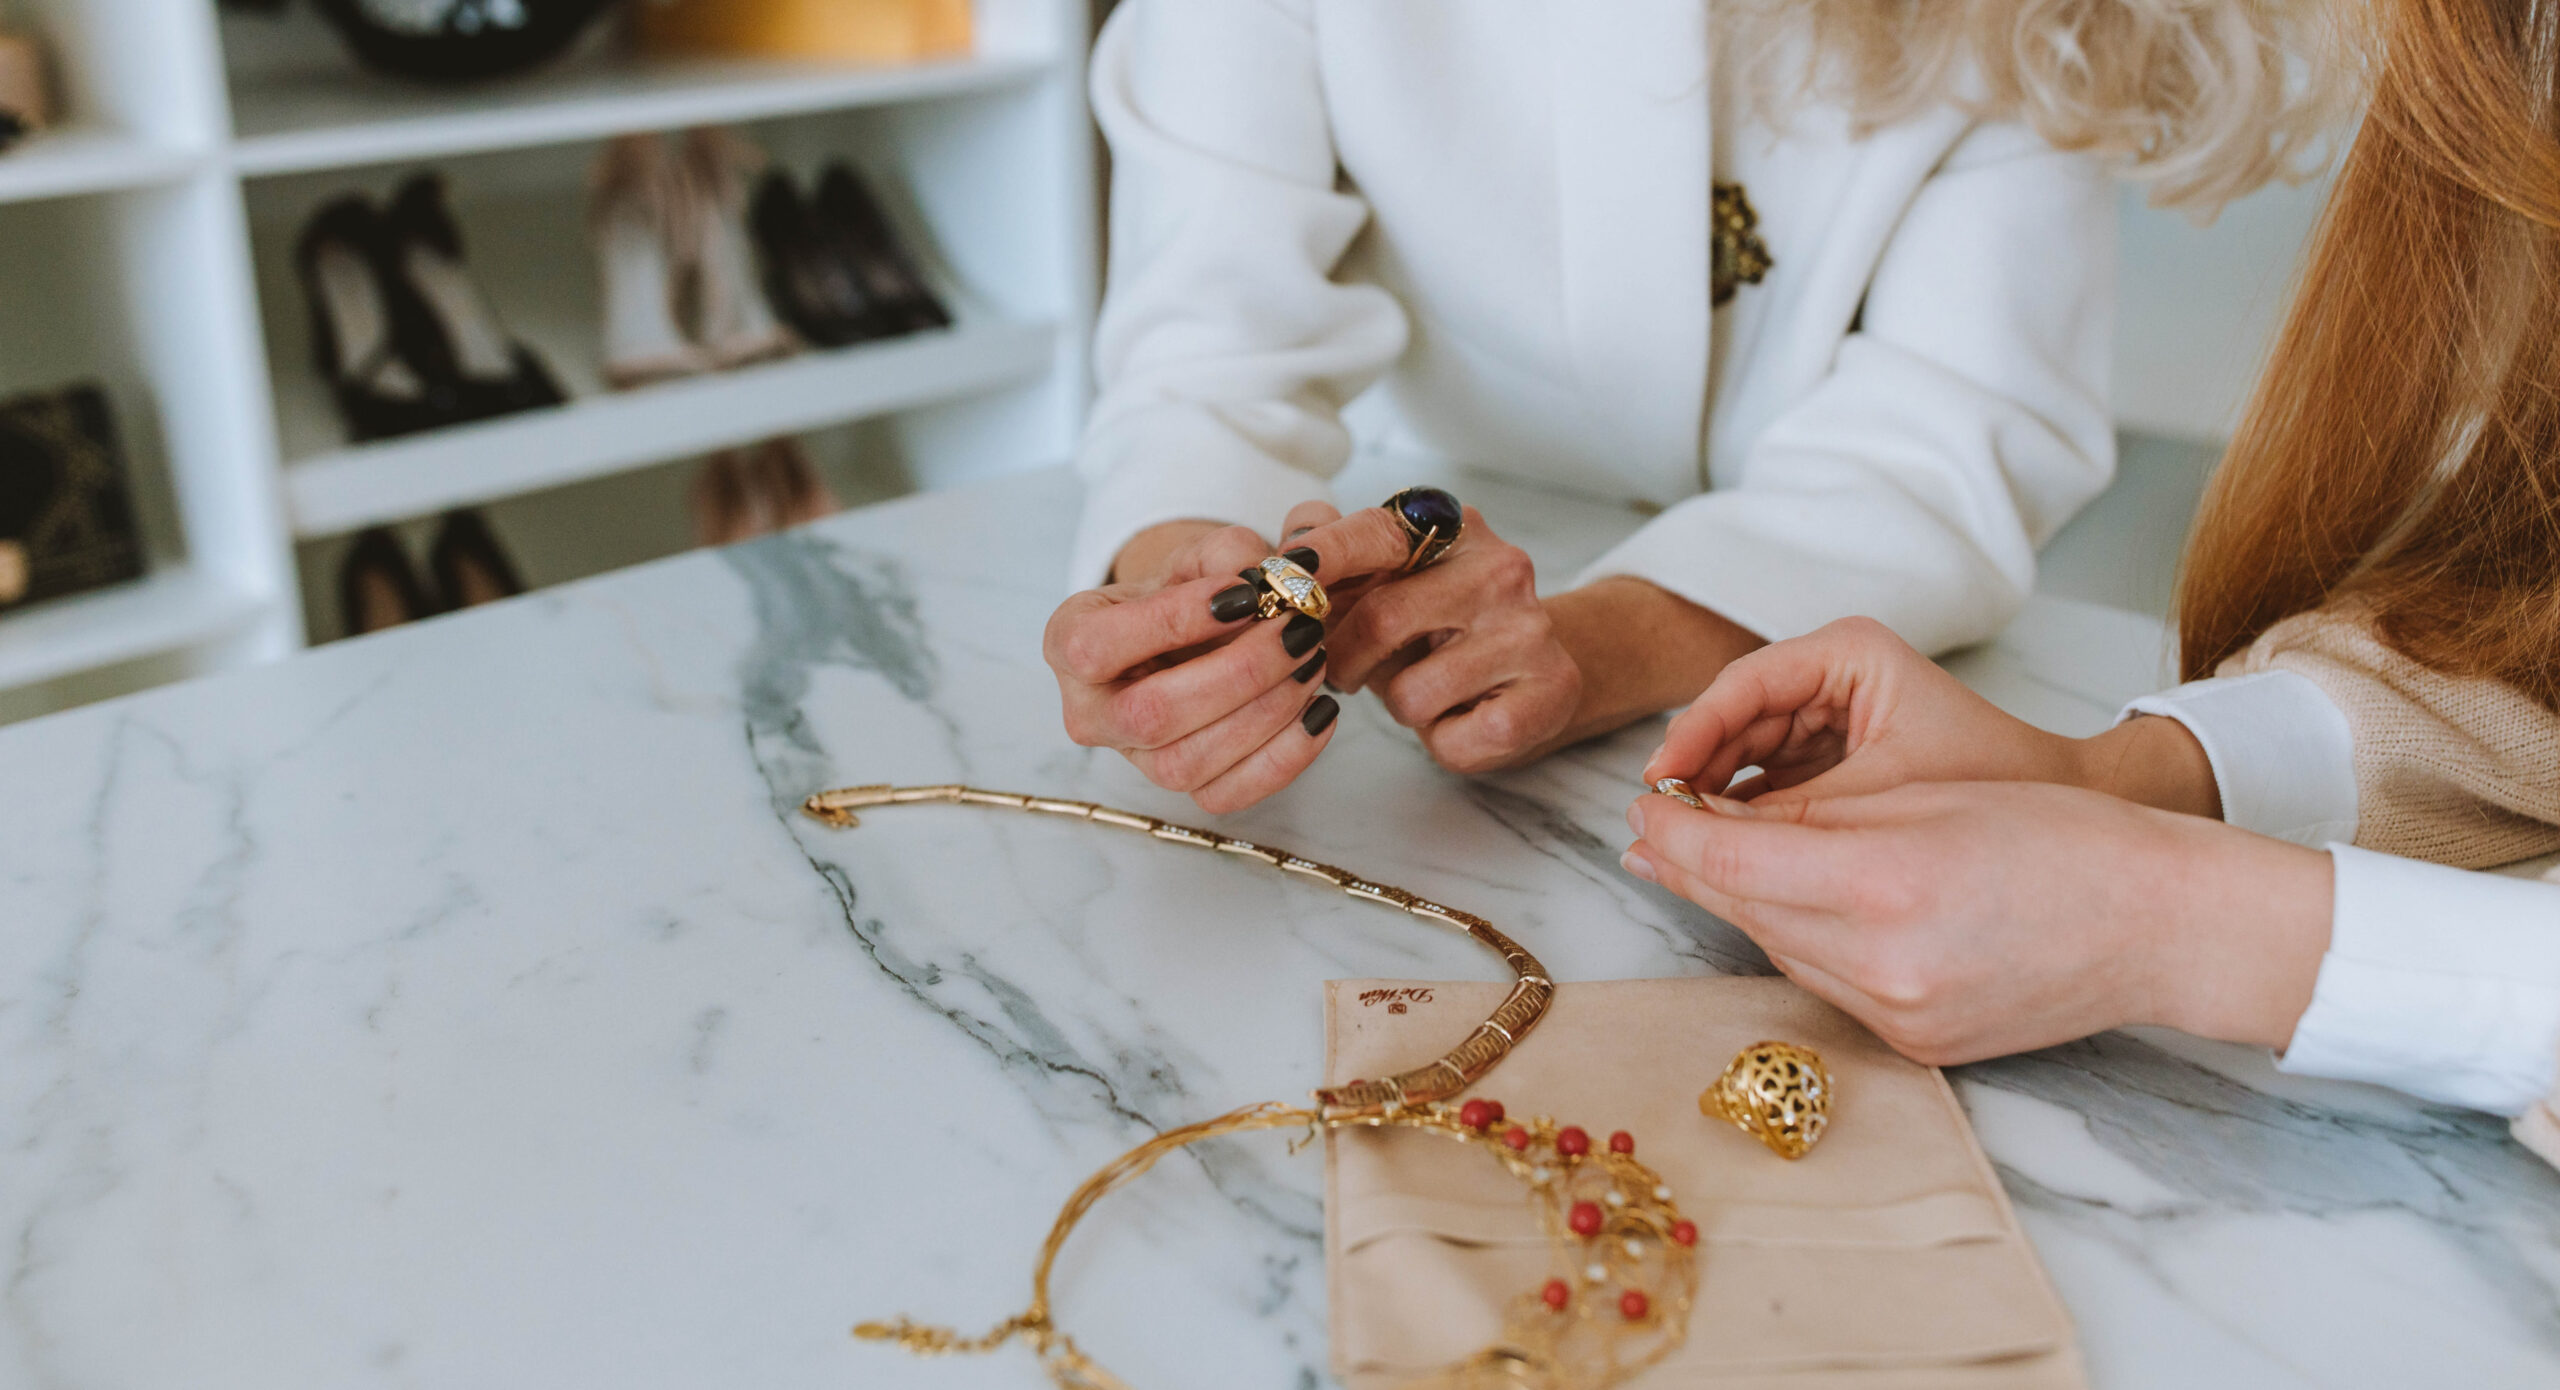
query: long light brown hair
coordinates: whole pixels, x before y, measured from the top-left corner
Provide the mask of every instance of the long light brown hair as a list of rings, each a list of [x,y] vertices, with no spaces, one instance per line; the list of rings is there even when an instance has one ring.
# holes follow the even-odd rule
[[[2178,604],[2185,673],[2200,678],[2285,616],[2350,605],[2399,653],[2450,675],[2499,679],[2560,710],[2560,132],[2560,5],[2551,0],[2375,0],[2370,19],[2371,103],[2314,240],[2285,329],[2204,505],[2188,549]]]
[[[2109,155],[2129,176],[2151,183],[2156,202],[2210,212],[2243,193],[2327,160],[2327,141],[2353,89],[2329,59],[2341,33],[2335,18],[2344,0],[1720,0],[1715,9],[1754,84],[1762,113],[1780,120],[1795,98],[1810,95],[1847,110],[1863,125],[1886,125],[1950,101],[1993,119],[2023,121],[2055,147]]]

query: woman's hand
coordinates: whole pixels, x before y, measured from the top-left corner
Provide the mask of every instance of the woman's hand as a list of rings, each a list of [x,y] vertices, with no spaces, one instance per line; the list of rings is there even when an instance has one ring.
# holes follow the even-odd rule
[[[2202,748],[2175,720],[2136,719],[2092,740],[2076,740],[2040,730],[1999,710],[1876,621],[1853,617],[1735,660],[1671,726],[1644,773],[1646,782],[1677,776],[1706,791],[1723,790],[1744,767],[1762,771],[1733,794],[1773,805],[1880,791],[1912,782],[2037,781],[2087,787],[2164,809],[2218,817],[2219,795]]]
[[[1071,596],[1053,615],[1042,640],[1044,656],[1059,681],[1065,730],[1080,745],[1115,748],[1156,785],[1189,794],[1207,812],[1222,814],[1248,807],[1291,783],[1329,743],[1339,704],[1312,685],[1326,664],[1323,624],[1302,615],[1261,623],[1249,621],[1257,593],[1237,576],[1271,553],[1265,539],[1246,528],[1179,523],[1152,530],[1132,544],[1114,573],[1141,576]],[[1373,572],[1403,561],[1402,539],[1355,536],[1309,537],[1289,550],[1290,557],[1326,580]]]
[[[1435,762],[1456,773],[1478,773],[1527,761],[1563,740],[1584,700],[1584,674],[1565,646],[1536,592],[1534,564],[1523,550],[1502,540],[1473,508],[1466,508],[1462,538],[1440,561],[1426,569],[1358,591],[1336,591],[1349,612],[1337,614],[1330,640],[1330,684],[1347,693],[1373,687],[1396,722],[1415,730]],[[1292,534],[1305,527],[1304,544],[1343,546],[1359,554],[1393,556],[1386,570],[1402,563],[1408,542],[1385,508],[1366,508],[1343,518],[1329,506],[1311,502],[1296,509],[1285,524]]]
[[[1043,655],[1059,682],[1065,728],[1078,745],[1116,748],[1156,785],[1189,794],[1205,810],[1218,814],[1247,807],[1284,786],[1315,759],[1329,739],[1335,704],[1310,688],[1323,663],[1322,625],[1301,615],[1265,623],[1249,623],[1254,594],[1237,576],[1271,553],[1262,537],[1242,527],[1201,528],[1147,565],[1149,577],[1074,594],[1054,613],[1043,637]]]
[[[1792,980],[1854,1016],[1910,1058],[1941,1066],[2043,1047],[2126,1024],[2155,1023],[2229,1041],[2284,1047],[2309,1003],[2331,924],[2332,875],[2327,855],[2192,817],[2169,815],[2081,789],[2013,783],[1913,785],[1876,795],[1793,803],[1780,810],[1697,811],[1662,795],[1640,797],[1628,817],[1639,838],[1623,861],[1630,872],[1703,906],[1748,933]]]

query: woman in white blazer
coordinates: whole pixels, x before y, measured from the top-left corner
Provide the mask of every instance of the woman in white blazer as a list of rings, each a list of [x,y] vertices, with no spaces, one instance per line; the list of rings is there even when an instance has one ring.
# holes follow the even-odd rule
[[[2291,19],[2282,5],[2125,0],[2022,20],[2024,0],[1954,0],[1920,18],[1885,0],[1712,7],[1706,0],[1125,0],[1096,44],[1092,96],[1115,159],[1110,285],[1095,344],[1100,393],[1077,461],[1089,487],[1073,548],[1074,584],[1045,641],[1073,738],[1123,751],[1153,780],[1228,811],[1283,787],[1320,752],[1337,706],[1309,683],[1375,689],[1446,767],[1497,767],[1687,701],[1735,656],[1850,614],[1871,614],[1930,651],[1992,635],[2030,591],[2037,548],[2112,476],[2107,380],[2113,285],[2112,159],[2146,164],[2174,196],[2213,202],[2280,170],[2318,117],[2282,80]],[[1402,534],[1375,508],[1338,523],[1326,486],[1357,449],[1433,459],[1623,499],[1661,513],[1554,597],[1480,516],[1443,564],[1368,592],[1327,632],[1309,620],[1246,628],[1234,577],[1290,534],[1329,585],[1402,560]],[[1343,407],[1378,386],[1356,430]]]

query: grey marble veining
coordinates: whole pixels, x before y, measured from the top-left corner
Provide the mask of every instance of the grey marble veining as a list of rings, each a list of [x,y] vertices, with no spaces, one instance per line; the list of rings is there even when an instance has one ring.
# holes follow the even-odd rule
[[[808,791],[849,782],[965,780],[1198,819],[1118,761],[1066,743],[1036,648],[1058,575],[1071,485],[1053,473],[850,515],[807,532],[662,564],[250,672],[0,731],[0,1386],[1031,1386],[1027,1356],[917,1364],[846,1337],[853,1320],[903,1311],[973,1329],[1016,1309],[1054,1204],[1090,1169],[1149,1131],[1307,1088],[1320,1061],[1320,980],[1339,976],[1498,977],[1468,943],[1250,865],[1095,829],[956,807],[893,808],[836,831],[793,813]],[[2560,1183],[2484,1120],[2362,1089],[2281,1078],[2251,1052],[2143,1033],[1963,1070],[1958,1084],[2107,1386],[2546,1385],[2560,1379]],[[1767,968],[1737,932],[1617,871],[1623,810],[1650,728],[1479,783],[1445,777],[1368,701],[1350,702],[1335,746],[1297,788],[1223,825],[1492,916],[1569,980]],[[1325,1363],[1318,1162],[1247,1140],[1201,1148],[1112,1200],[1059,1266],[1060,1315],[1091,1350],[1142,1386],[1316,1386]],[[2004,640],[1954,663],[1978,688],[2048,726],[2086,732],[2158,675],[2157,627],[2104,609],[2042,600]],[[1561,575],[1634,522],[1625,514],[1473,481],[1466,493]]]

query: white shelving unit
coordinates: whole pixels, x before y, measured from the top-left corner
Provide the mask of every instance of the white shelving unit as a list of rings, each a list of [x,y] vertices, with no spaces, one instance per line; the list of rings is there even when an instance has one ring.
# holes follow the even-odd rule
[[[0,395],[99,380],[114,403],[153,565],[140,582],[0,614],[0,719],[43,710],[52,685],[87,696],[118,685],[275,658],[302,646],[304,605],[296,544],[627,472],[776,435],[873,420],[922,486],[1063,460],[1081,421],[1096,280],[1094,154],[1082,92],[1088,0],[976,0],[977,49],[969,58],[900,67],[650,60],[605,43],[531,77],[459,90],[412,86],[361,71],[312,16],[219,18],[212,0],[16,0],[0,0],[0,20],[39,30],[53,51],[69,119],[0,157]],[[628,392],[606,391],[596,365],[594,288],[583,237],[584,169],[602,139],[700,125],[739,125],[792,168],[845,157],[865,167],[931,261],[958,319],[952,328]],[[349,445],[312,366],[291,244],[312,208],[351,188],[380,192],[419,167],[445,172],[480,275],[511,330],[542,354],[574,398],[566,406],[389,442]]]

